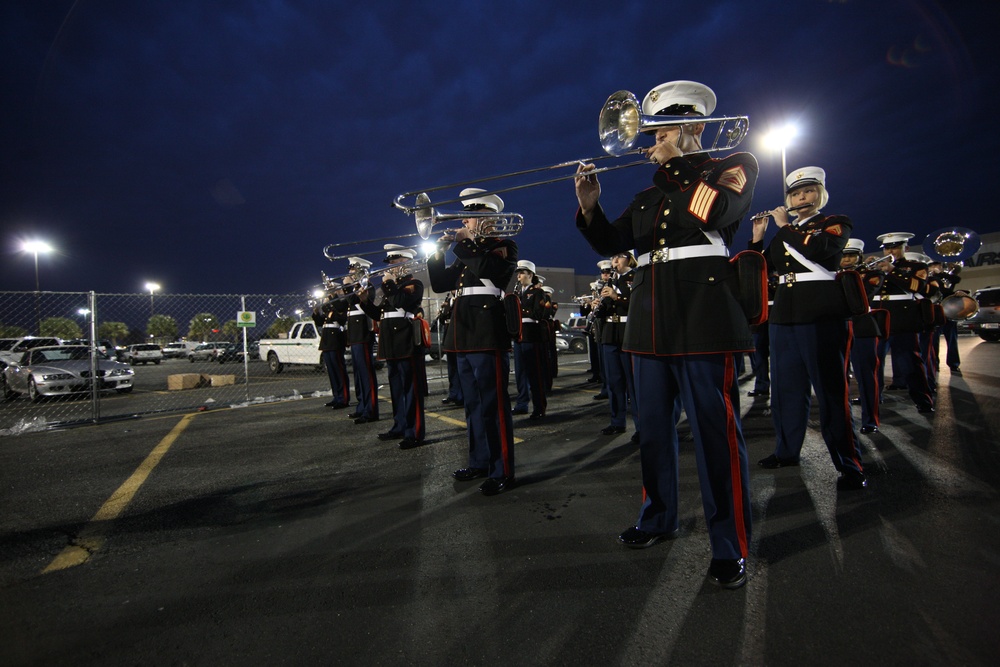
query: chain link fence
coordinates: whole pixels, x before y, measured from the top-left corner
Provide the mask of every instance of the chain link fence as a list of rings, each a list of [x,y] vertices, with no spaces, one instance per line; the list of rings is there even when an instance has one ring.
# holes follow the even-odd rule
[[[3,400],[0,404],[0,436],[79,423],[96,423],[164,412],[207,409],[331,394],[329,380],[319,363],[290,366],[275,374],[256,354],[256,342],[263,338],[278,338],[297,321],[310,318],[312,307],[304,295],[221,295],[99,294],[92,292],[0,292],[0,382]],[[66,350],[46,355],[42,347],[54,344],[87,346],[84,358],[71,358]],[[424,311],[433,322],[441,301],[425,298]],[[252,313],[253,326],[240,326],[242,313]],[[446,372],[439,363],[435,375]]]

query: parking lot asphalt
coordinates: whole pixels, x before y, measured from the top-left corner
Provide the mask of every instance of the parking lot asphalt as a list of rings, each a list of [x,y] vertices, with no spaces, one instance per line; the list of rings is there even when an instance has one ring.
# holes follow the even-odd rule
[[[586,379],[585,355],[565,355],[544,421],[515,420],[517,487],[494,498],[479,495],[476,482],[456,483],[450,472],[466,464],[463,411],[441,404],[441,381],[430,383],[427,445],[407,452],[374,436],[389,427],[387,386],[383,389],[382,422],[358,426],[314,397],[0,437],[0,665],[77,664],[357,664],[384,665],[501,664],[754,664],[997,664],[1000,642],[994,630],[1000,607],[1000,436],[1000,346],[962,337],[963,374],[941,373],[936,415],[920,415],[903,393],[888,392],[879,433],[861,437],[871,482],[867,491],[839,492],[814,413],[800,467],[766,471],[752,464],[753,533],[747,586],[727,592],[705,582],[709,551],[690,432],[681,424],[681,537],[645,550],[624,550],[615,537],[636,518],[641,492],[637,448],[624,436],[600,436],[609,414]],[[742,410],[751,463],[773,451],[773,432],[767,402],[744,397],[753,380],[744,375]]]

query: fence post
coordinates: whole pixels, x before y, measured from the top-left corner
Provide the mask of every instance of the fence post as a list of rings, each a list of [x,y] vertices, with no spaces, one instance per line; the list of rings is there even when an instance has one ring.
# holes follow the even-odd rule
[[[99,366],[97,356],[96,321],[97,317],[96,308],[96,294],[91,290],[88,294],[88,311],[87,318],[90,347],[91,411],[91,418],[94,423],[98,423],[100,415],[100,392],[99,387],[100,379],[98,373]]]

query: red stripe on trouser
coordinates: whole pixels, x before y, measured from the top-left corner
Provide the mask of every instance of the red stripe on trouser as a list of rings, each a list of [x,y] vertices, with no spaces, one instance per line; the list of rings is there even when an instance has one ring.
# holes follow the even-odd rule
[[[368,382],[370,389],[370,411],[369,416],[373,417],[377,416],[378,411],[377,402],[377,384],[372,362],[372,355],[371,350],[366,343],[365,348],[365,362],[368,373]]]
[[[848,319],[847,326],[847,338],[844,355],[843,376],[844,381],[843,385],[844,389],[843,394],[843,414],[846,421],[844,428],[849,438],[849,444],[851,451],[849,457],[858,470],[862,470],[863,466],[858,456],[858,447],[854,433],[851,412],[849,389],[848,374],[851,354],[853,343],[853,323]]]
[[[729,449],[734,518],[736,531],[742,557],[746,557],[748,553],[747,536],[744,520],[743,495],[742,491],[744,484],[741,474],[741,466],[739,458],[739,450],[734,408],[731,401],[732,386],[735,375],[734,359],[732,354],[725,354],[725,378],[723,396],[726,408],[726,424],[727,442]]]
[[[415,416],[414,435],[415,439],[419,440],[423,440],[423,393],[420,380],[420,375],[416,357],[411,357],[410,361],[411,373],[413,380],[412,386],[414,397]]]
[[[346,371],[346,365],[343,361],[343,351],[341,351],[338,364],[337,365],[337,370],[341,380],[343,402],[345,405],[349,404],[350,394],[348,381]]]
[[[509,380],[503,372],[500,357],[500,352],[495,353],[496,382],[498,421],[500,430],[501,450],[501,454],[504,470],[504,477],[512,477],[512,472],[510,469],[510,449],[512,445],[511,435],[507,430],[506,414],[499,413],[502,407],[501,403],[504,387],[500,378],[503,376],[503,383]]]

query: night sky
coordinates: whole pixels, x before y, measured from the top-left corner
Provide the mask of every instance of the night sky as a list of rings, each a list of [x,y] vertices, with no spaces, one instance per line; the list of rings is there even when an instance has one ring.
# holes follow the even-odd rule
[[[828,170],[828,212],[848,215],[870,250],[884,231],[926,232],[955,224],[983,233],[1000,230],[990,193],[997,182],[998,12],[996,2],[904,0],[771,0],[712,2],[413,1],[7,0],[0,4],[3,104],[0,192],[0,290],[34,290],[33,257],[18,251],[24,238],[43,238],[58,251],[39,258],[41,290],[138,293],[152,279],[168,294],[299,293],[347,267],[327,261],[321,251],[329,243],[412,232],[412,220],[389,205],[399,192],[601,154],[596,119],[605,99],[616,90],[632,90],[639,98],[662,81],[690,78],[710,85],[720,98],[716,114],[750,116],[750,134],[739,149],[755,153],[761,166],[753,211],[769,209],[782,203],[780,156],[760,142],[768,128],[795,120],[801,133],[787,153],[788,168],[817,164]],[[517,238],[522,259],[592,273],[598,258],[575,230],[572,181],[506,194],[507,209],[525,215],[525,229]],[[641,166],[603,177],[605,210],[615,215],[651,180],[652,167]],[[743,222],[735,244],[745,247],[750,224]]]

